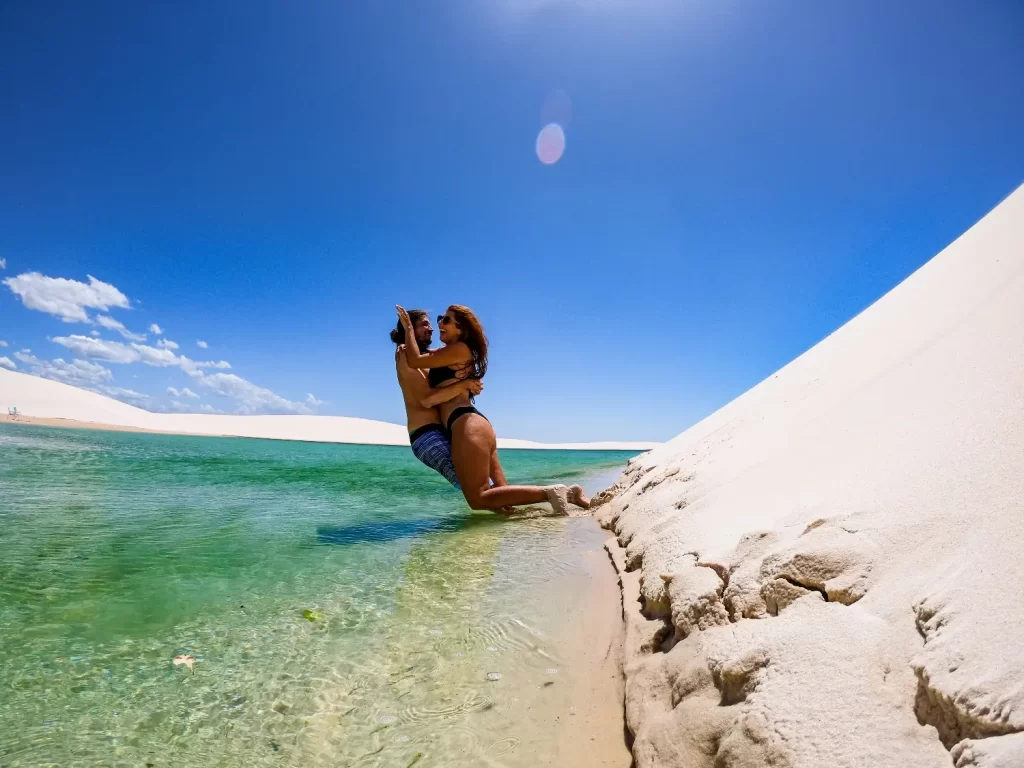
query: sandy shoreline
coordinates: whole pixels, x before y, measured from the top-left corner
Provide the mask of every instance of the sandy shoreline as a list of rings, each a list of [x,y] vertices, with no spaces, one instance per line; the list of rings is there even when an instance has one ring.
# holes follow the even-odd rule
[[[558,764],[567,768],[631,768],[632,757],[624,738],[625,728],[623,707],[624,683],[622,672],[623,648],[623,621],[621,597],[616,573],[604,551],[587,552],[587,569],[591,580],[586,599],[572,607],[564,618],[568,629],[562,642],[570,657],[576,681],[570,699],[575,702],[575,710],[560,719],[560,747]],[[580,523],[597,527],[593,519],[583,519]]]
[[[126,425],[109,424],[68,419],[25,416],[20,416],[15,419],[9,416],[0,418],[0,423],[4,424],[91,430],[156,434],[177,434],[187,436],[203,436],[187,432],[181,432],[175,433]]]
[[[618,574],[607,553],[608,544],[615,538],[601,528],[593,517],[583,517],[566,521],[566,534],[573,540],[586,542],[581,550],[579,543],[572,547],[584,571],[582,593],[577,585],[577,597],[567,603],[557,599],[558,621],[563,629],[556,639],[565,656],[568,669],[574,681],[567,699],[572,705],[569,711],[549,710],[544,716],[558,721],[557,752],[552,755],[537,755],[537,765],[556,764],[565,768],[631,768],[634,759],[627,745],[624,715],[624,614]],[[588,494],[597,494],[614,482],[619,472],[604,471],[584,477],[581,482]]]

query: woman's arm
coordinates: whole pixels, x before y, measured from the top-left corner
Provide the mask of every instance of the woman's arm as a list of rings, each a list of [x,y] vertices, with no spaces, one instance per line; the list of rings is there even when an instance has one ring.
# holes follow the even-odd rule
[[[461,394],[466,393],[477,395],[483,390],[483,383],[476,379],[463,379],[452,384],[430,389],[426,397],[421,400],[421,406],[431,408],[453,399]]]
[[[417,343],[406,343],[405,352],[408,365],[412,368],[419,369],[460,365],[469,361],[472,357],[467,347],[463,344],[459,343],[423,353],[419,351]],[[399,305],[395,306],[406,334],[406,339],[415,339],[414,330],[408,312]]]

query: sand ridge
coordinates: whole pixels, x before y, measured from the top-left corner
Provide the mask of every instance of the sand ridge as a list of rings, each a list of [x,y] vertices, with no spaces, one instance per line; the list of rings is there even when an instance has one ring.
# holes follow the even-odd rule
[[[608,547],[620,571],[625,609],[626,716],[637,767],[734,768],[760,766],[947,766],[993,768],[1024,765],[1024,439],[1024,191],[1022,186],[978,224],[862,314],[753,389],[663,446],[632,460],[616,487],[599,497],[598,520],[617,535]]]
[[[225,436],[317,442],[377,445],[409,445],[408,431],[404,425],[351,417],[308,415],[237,415],[151,412],[78,387],[0,368],[0,407],[16,407],[22,415],[19,421],[38,425],[206,436]],[[528,440],[498,437],[498,447],[504,449],[622,450],[647,450],[658,443],[643,442],[604,441],[585,443],[542,443]]]

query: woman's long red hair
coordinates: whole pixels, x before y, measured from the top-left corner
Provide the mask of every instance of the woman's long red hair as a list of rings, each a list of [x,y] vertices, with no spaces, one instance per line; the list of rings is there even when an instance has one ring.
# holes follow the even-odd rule
[[[470,376],[476,379],[482,379],[487,372],[488,341],[481,323],[473,311],[464,305],[450,305],[447,310],[455,319],[460,332],[459,340],[466,344],[473,356],[473,370]]]

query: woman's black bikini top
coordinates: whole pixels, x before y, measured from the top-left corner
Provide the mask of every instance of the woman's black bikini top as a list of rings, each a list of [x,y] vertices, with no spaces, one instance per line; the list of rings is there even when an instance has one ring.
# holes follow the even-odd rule
[[[437,388],[440,384],[449,380],[461,378],[456,370],[450,367],[429,368],[427,377],[429,385],[432,389]],[[475,396],[469,395],[470,402],[475,402]]]
[[[428,382],[431,388],[435,388],[445,381],[456,378],[456,371],[451,367],[441,367],[437,368],[432,368],[428,370]]]

